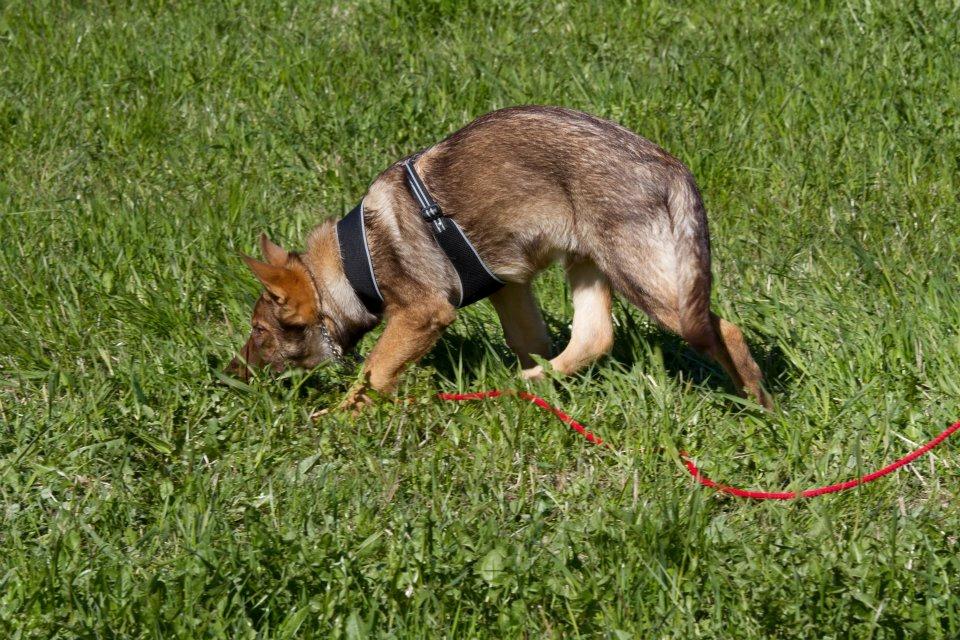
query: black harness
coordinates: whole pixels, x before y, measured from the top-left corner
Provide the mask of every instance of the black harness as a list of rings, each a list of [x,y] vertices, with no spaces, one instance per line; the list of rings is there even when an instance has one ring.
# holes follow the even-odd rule
[[[453,266],[460,282],[460,300],[457,306],[464,307],[487,297],[501,288],[505,284],[493,274],[483,261],[458,224],[452,219],[444,215],[439,205],[431,196],[413,165],[414,158],[403,162],[409,189],[420,206],[420,216],[428,225],[432,235]],[[375,277],[365,229],[363,204],[362,202],[337,223],[337,233],[341,258],[345,275],[359,298],[371,313],[378,314],[382,311],[384,302]]]

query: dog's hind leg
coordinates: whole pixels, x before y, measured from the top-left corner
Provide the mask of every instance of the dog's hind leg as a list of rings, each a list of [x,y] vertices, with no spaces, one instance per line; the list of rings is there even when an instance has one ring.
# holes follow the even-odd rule
[[[574,312],[570,339],[563,352],[549,362],[554,370],[562,374],[570,374],[608,353],[613,345],[613,326],[611,313],[612,299],[609,281],[592,260],[587,258],[575,258],[566,263],[566,272],[571,288]],[[531,378],[538,377],[543,373],[539,366],[524,372],[525,377]]]
[[[678,255],[666,234],[659,236],[648,231],[646,242],[612,242],[603,263],[617,291],[653,318],[658,324],[680,336],[696,350],[713,358],[727,373],[738,392],[745,392],[766,408],[772,408],[772,401],[762,386],[762,375],[751,354],[738,327],[710,312],[710,267],[708,259],[697,261],[693,255]],[[642,234],[627,234],[631,238],[644,238]]]
[[[709,354],[723,366],[738,387],[744,390],[765,408],[769,409],[773,407],[772,399],[762,386],[762,373],[750,353],[740,329],[735,325],[711,312],[710,317],[715,339],[708,350]]]
[[[537,355],[544,358],[549,357],[551,345],[548,333],[530,283],[509,283],[489,297],[498,314],[508,346],[516,353],[523,368],[527,369],[536,365],[530,355]]]

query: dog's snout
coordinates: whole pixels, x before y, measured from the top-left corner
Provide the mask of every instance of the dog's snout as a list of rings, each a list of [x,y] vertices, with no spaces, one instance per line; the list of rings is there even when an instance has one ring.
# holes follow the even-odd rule
[[[225,374],[239,379],[244,382],[248,381],[250,375],[250,371],[246,364],[238,357],[234,357],[227,366],[224,371]]]
[[[248,381],[252,373],[250,367],[259,365],[256,361],[256,350],[252,344],[252,339],[248,339],[241,350],[240,354],[232,359],[224,371],[225,374],[239,379],[244,382]]]

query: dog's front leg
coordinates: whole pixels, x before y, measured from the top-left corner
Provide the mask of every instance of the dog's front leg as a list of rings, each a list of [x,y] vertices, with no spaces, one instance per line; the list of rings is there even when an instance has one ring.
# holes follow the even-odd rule
[[[339,408],[356,412],[372,402],[367,393],[370,388],[380,393],[391,393],[396,387],[399,375],[407,364],[419,360],[431,349],[445,328],[451,324],[456,316],[456,309],[447,300],[419,302],[415,305],[388,310],[388,319],[383,333],[366,360],[361,380],[351,390]]]

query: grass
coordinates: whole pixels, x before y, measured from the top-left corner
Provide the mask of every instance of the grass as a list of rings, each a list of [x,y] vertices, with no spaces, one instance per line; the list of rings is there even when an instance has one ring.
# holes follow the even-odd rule
[[[960,459],[954,442],[891,477],[852,492],[789,504],[740,502],[691,485],[676,452],[686,447],[716,479],[756,488],[806,488],[867,472],[906,452],[960,417],[960,215],[960,48],[957,5],[950,2],[633,3],[419,2],[87,2],[10,0],[0,5],[0,600],[3,637],[368,637],[955,638],[960,636]],[[317,221],[346,212],[381,168],[492,109],[519,103],[561,104],[612,118],[663,145],[693,168],[711,215],[718,309],[744,327],[781,409],[767,416],[727,395],[723,374],[627,306],[617,304],[618,346],[613,356],[585,373],[540,389],[616,446],[614,452],[592,448],[536,409],[510,401],[457,407],[429,400],[437,390],[521,386],[488,303],[470,308],[401,389],[413,405],[382,404],[355,421],[337,414],[311,425],[309,412],[340,400],[352,373],[332,368],[225,387],[216,373],[243,341],[257,286],[240,261],[262,229],[294,248]],[[569,331],[569,296],[557,272],[546,273],[537,286],[557,342]]]

